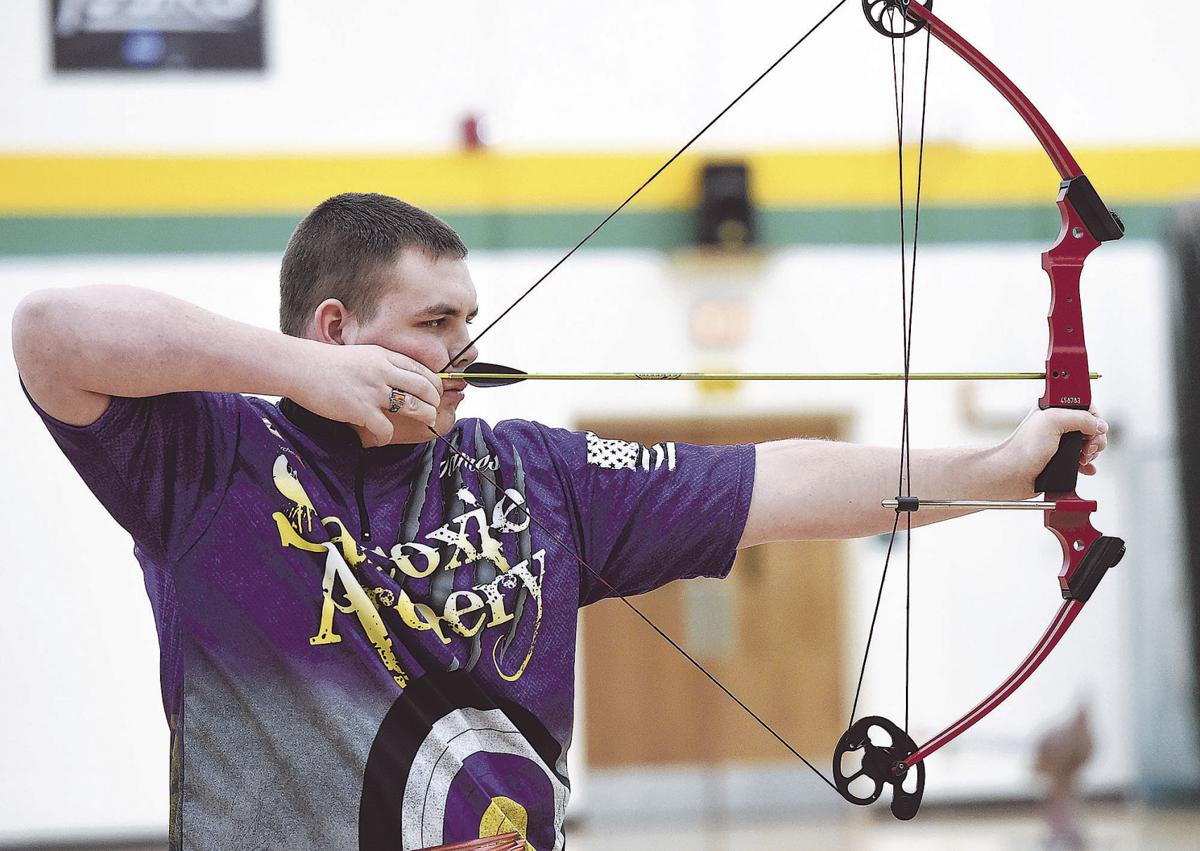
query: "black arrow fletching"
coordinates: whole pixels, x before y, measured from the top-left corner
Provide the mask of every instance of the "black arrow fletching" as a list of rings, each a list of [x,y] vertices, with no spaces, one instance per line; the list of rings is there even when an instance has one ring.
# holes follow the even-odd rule
[[[526,379],[527,373],[518,369],[497,364],[477,362],[471,364],[463,370],[465,382],[474,387],[487,388],[507,386],[518,383]],[[472,377],[476,374],[486,375],[489,377]]]

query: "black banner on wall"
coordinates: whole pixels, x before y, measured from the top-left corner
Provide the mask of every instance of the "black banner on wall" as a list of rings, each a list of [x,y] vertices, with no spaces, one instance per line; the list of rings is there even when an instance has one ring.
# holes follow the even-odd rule
[[[103,70],[155,71],[160,70],[262,70],[264,66],[263,0],[50,0],[54,64],[56,72]]]

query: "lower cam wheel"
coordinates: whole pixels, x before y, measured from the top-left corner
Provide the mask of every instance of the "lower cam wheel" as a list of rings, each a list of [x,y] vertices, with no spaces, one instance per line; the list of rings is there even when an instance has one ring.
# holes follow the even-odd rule
[[[893,39],[906,38],[918,32],[925,27],[925,22],[908,12],[909,0],[862,0],[863,11],[873,29],[881,34]],[[923,4],[926,9],[932,9],[933,1],[929,0]]]
[[[849,802],[862,806],[874,803],[887,786],[891,786],[891,810],[896,819],[907,820],[913,818],[919,809],[923,793],[925,774],[923,760],[910,767],[903,762],[918,749],[915,742],[899,727],[888,719],[878,716],[868,716],[858,720],[841,737],[834,751],[832,771],[837,790]]]

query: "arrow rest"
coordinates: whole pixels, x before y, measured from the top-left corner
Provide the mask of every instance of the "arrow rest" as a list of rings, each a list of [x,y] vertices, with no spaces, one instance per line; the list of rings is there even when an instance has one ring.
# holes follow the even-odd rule
[[[925,28],[926,24],[924,20],[912,15],[909,11],[910,0],[862,0],[862,5],[865,16],[874,30],[883,35],[895,39],[906,38],[915,34]],[[928,0],[923,6],[931,11],[933,5],[932,0]],[[899,28],[895,25],[899,22]]]
[[[913,739],[894,723],[880,716],[866,716],[852,724],[840,739],[834,751],[832,773],[837,790],[848,802],[861,806],[869,805],[878,800],[885,787],[892,786],[891,811],[896,818],[909,821],[916,815],[921,803],[925,780],[924,762],[920,761],[911,767],[904,761],[918,750]],[[880,745],[870,737],[877,731],[883,733],[888,741]]]

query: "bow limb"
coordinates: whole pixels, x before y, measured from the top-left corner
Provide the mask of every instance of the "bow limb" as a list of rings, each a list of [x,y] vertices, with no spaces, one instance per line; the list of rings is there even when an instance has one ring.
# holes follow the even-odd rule
[[[1101,535],[1091,524],[1090,515],[1096,508],[1096,502],[1075,498],[1057,499],[1056,508],[1046,513],[1046,525],[1059,539],[1063,547],[1064,561],[1059,580],[1064,601],[1042,637],[1016,670],[986,698],[958,720],[920,746],[902,761],[910,768],[968,730],[1017,690],[1051,653],[1074,621],[1108,569],[1116,565],[1124,555],[1124,542],[1117,538]]]
[[[906,766],[912,767],[969,729],[1009,697],[1041,664],[1059,642],[1082,609],[1083,601],[1067,600],[1061,606],[1044,634],[1024,660],[1010,676],[988,696],[962,717],[920,746],[903,761]]]
[[[1051,160],[1063,180],[1082,174],[1077,162],[1060,138],[1041,113],[1014,83],[992,62],[951,27],[935,15],[932,10],[914,0],[903,4],[906,17],[924,24],[932,36],[961,58],[984,77],[1013,107],[1029,127]]]

